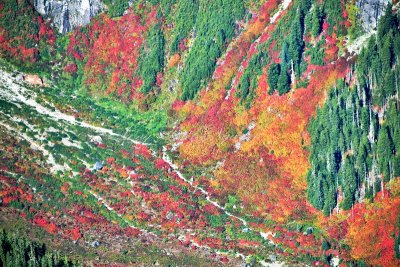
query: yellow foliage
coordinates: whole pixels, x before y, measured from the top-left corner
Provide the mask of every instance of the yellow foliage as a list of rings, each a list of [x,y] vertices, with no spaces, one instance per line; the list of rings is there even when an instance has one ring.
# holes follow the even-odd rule
[[[394,197],[399,197],[400,195],[400,177],[395,178],[397,179],[392,179],[389,183],[388,181],[387,187],[390,191],[391,195]]]
[[[189,140],[184,142],[179,148],[181,156],[191,161],[204,165],[208,165],[212,163],[212,162],[221,158],[223,153],[227,152],[230,146],[230,143],[227,136],[224,133],[211,130],[205,126],[201,126],[194,134],[194,137]]]
[[[210,181],[210,185],[214,188],[218,188],[219,186],[219,182],[217,180],[213,179],[211,180]]]
[[[234,119],[233,117],[233,122],[237,130],[240,131],[250,123],[250,117],[247,111],[243,105],[238,105],[234,107],[235,115]]]
[[[170,68],[176,66],[179,62],[181,57],[180,56],[177,52],[176,54],[175,54],[172,56],[170,58],[168,62],[168,67]]]
[[[134,216],[132,215],[126,215],[123,217],[127,220],[132,221],[134,218]]]

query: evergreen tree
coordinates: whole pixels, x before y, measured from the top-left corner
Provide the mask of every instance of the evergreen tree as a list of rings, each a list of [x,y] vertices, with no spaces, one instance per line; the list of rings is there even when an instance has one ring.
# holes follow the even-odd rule
[[[152,27],[148,33],[147,40],[146,48],[142,55],[139,66],[143,80],[143,85],[141,91],[145,94],[147,94],[153,90],[156,85],[156,77],[158,72],[162,71],[164,64],[164,35],[161,29],[161,25],[162,24],[158,23]]]
[[[104,2],[107,6],[107,12],[110,17],[115,17],[122,16],[125,10],[127,10],[129,6],[129,1],[127,0],[105,0]]]
[[[303,20],[303,16],[302,12],[298,11],[294,20],[291,26],[291,33],[289,37],[289,54],[292,61],[294,65],[294,69],[296,74],[296,76],[300,76],[300,66],[302,55],[304,48],[303,33],[304,29]]]
[[[395,94],[396,85],[395,84],[395,73],[389,70],[386,74],[385,77],[384,82],[382,87],[383,87],[382,93],[384,98],[387,98]]]
[[[320,66],[324,65],[325,49],[321,47],[324,46],[320,40],[311,50],[311,55],[310,60],[311,64],[316,65],[320,65]]]
[[[392,34],[388,34],[387,36],[386,34],[384,41],[383,46],[381,50],[380,56],[382,64],[382,70],[386,72],[390,70],[393,64],[393,38]]]
[[[247,97],[249,95],[250,81],[250,77],[248,72],[245,72],[242,76],[240,82],[240,86],[239,84],[240,89],[238,92],[238,93],[241,98],[242,103]]]
[[[389,3],[386,8],[385,14],[381,16],[380,20],[379,20],[377,36],[378,38],[378,42],[382,42],[383,39],[384,41],[384,36],[392,29],[396,29],[397,23],[396,17],[393,13],[392,9],[392,5],[393,4]]]
[[[14,234],[7,232],[3,230],[0,236],[0,242],[1,246],[0,255],[0,266],[14,267],[15,266],[47,266],[51,267],[55,266],[60,267],[68,266],[66,267],[80,266],[80,264],[72,261],[66,256],[61,260],[57,252],[53,253],[47,251],[46,246],[39,244],[35,242],[32,242],[25,238],[22,238]]]
[[[315,171],[309,171],[309,172],[307,177],[309,186],[308,188],[307,195],[309,200],[312,205],[318,209],[323,209],[324,205],[324,190],[322,184],[322,178],[323,177],[319,176],[319,172],[317,170]],[[315,174],[317,173],[318,175]]]
[[[400,128],[398,124],[397,126],[394,130],[393,141],[395,149],[397,155],[400,155]]]
[[[179,73],[179,80],[182,91],[181,98],[183,100],[193,99],[201,88],[208,82],[215,70],[217,60],[222,54],[226,48],[226,44],[234,37],[236,26],[235,22],[243,18],[245,14],[245,1],[241,0],[223,0],[209,1],[201,0],[199,3],[198,13],[192,28],[195,37],[189,53],[185,62],[184,68]]]
[[[290,60],[289,53],[289,46],[287,42],[285,40],[282,45],[281,54],[280,53],[281,61],[281,69],[283,69],[287,68],[288,65]]]
[[[332,184],[331,183],[331,179],[328,175],[325,180],[324,187],[324,192],[329,192],[325,196],[323,208],[323,212],[325,216],[326,216],[330,215],[332,210],[335,208],[336,204],[336,191]]]
[[[321,27],[323,19],[323,13],[321,9],[318,5],[315,5],[313,9],[312,16],[312,23],[311,34],[315,37],[319,36],[319,35],[321,31]]]
[[[272,63],[268,72],[268,81],[269,89],[268,93],[271,94],[277,89],[278,82],[281,70],[280,65],[281,64]]]
[[[400,35],[398,29],[396,29],[397,31],[395,33],[393,40],[393,53],[398,56],[397,57],[395,60],[398,60],[398,58],[400,54]]]
[[[378,161],[379,169],[380,173],[383,174],[385,180],[389,180],[390,174],[389,163],[392,158],[393,150],[394,150],[394,146],[389,134],[389,130],[387,126],[386,125],[380,130],[379,134],[377,146]]]
[[[396,155],[393,160],[393,171],[394,177],[399,177],[400,175],[400,155]]]
[[[355,200],[355,193],[357,186],[357,178],[351,160],[347,159],[346,158],[343,168],[344,181],[345,181],[343,185],[344,189],[344,200],[342,204],[342,208],[346,210],[351,208]]]
[[[282,69],[278,80],[277,88],[279,95],[282,95],[290,91],[290,85],[291,83],[289,74],[287,69]]]

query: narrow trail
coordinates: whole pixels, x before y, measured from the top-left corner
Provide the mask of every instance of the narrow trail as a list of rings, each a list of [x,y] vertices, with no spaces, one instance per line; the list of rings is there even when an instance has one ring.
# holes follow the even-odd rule
[[[145,143],[114,132],[113,130],[92,125],[86,122],[76,120],[73,116],[66,114],[55,108],[50,109],[42,105],[35,100],[36,93],[20,84],[18,80],[9,73],[0,69],[0,99],[7,101],[14,104],[19,108],[24,104],[32,108],[39,114],[44,115],[54,121],[60,122],[61,121],[67,124],[89,129],[94,131],[102,135],[108,135],[128,141],[134,144],[149,145]],[[262,238],[273,244],[267,236],[274,234],[268,233],[260,232],[250,228],[247,221],[243,218],[235,215],[228,211],[216,201],[211,198],[209,192],[202,188],[195,185],[182,174],[178,167],[171,159],[168,155],[166,147],[162,148],[162,159],[169,164],[171,168],[181,180],[189,184],[191,188],[200,192],[208,202],[225,213],[226,215],[239,221],[247,229],[259,234]],[[68,166],[62,166],[56,163],[53,155],[42,146],[38,144],[31,138],[25,134],[3,122],[0,122],[0,125],[6,128],[10,133],[15,134],[20,138],[28,141],[32,147],[40,151],[48,158],[47,163],[51,165],[52,172],[69,170]],[[99,196],[93,192],[90,192],[96,199],[102,203],[107,210],[115,212],[115,210]],[[141,232],[155,237],[157,236],[152,233],[140,228]],[[157,152],[150,148],[155,157]],[[238,255],[244,259],[248,256]],[[120,218],[122,216],[117,213]]]
[[[181,180],[187,183],[193,188],[200,191],[203,195],[207,201],[216,207],[221,210],[228,216],[235,219],[239,220],[242,224],[243,226],[256,233],[260,234],[260,235],[263,239],[268,241],[272,244],[274,243],[267,237],[275,235],[271,232],[263,232],[255,230],[248,226],[248,224],[246,220],[241,217],[235,215],[228,211],[223,207],[216,201],[211,199],[209,194],[207,191],[200,187],[193,185],[193,182],[184,177],[184,176],[179,170],[179,169],[173,162],[167,154],[167,151],[165,147],[163,147],[163,157],[162,155],[163,160],[169,164],[173,170]]]
[[[267,237],[274,234],[271,232],[267,232],[269,233],[254,231],[256,230],[249,228],[246,220],[229,212],[217,202],[211,199],[208,192],[202,188],[197,186],[193,185],[193,182],[184,177],[184,176],[179,170],[179,169],[173,162],[170,158],[167,153],[166,147],[163,147],[162,156],[163,160],[169,164],[179,178],[187,183],[193,188],[200,191],[205,197],[207,201],[224,212],[227,215],[232,218],[239,220],[242,224],[242,225],[255,232],[260,234],[263,239],[267,240],[272,243],[272,241]],[[278,11],[272,16],[270,20],[270,24],[275,23],[278,18],[289,6],[292,2],[292,0],[284,0],[279,6]],[[255,124],[251,124],[249,127],[250,131],[255,127]],[[257,44],[260,42],[260,37],[254,42]],[[225,99],[229,99],[230,91],[229,92]],[[240,148],[241,142],[236,145]],[[245,139],[245,137],[242,138]]]
[[[57,109],[51,110],[37,102],[34,98],[37,95],[32,91],[18,84],[16,78],[12,77],[10,73],[0,70],[0,81],[3,86],[0,86],[0,99],[3,99],[13,103],[15,102],[25,104],[35,109],[40,114],[45,115],[56,121],[63,120],[64,122],[93,130],[101,134],[118,137],[136,144],[149,145],[147,144],[116,133],[109,129],[101,127],[94,126],[86,122],[78,121],[72,116],[64,113]],[[209,193],[200,187],[194,186],[192,182],[185,178],[178,168],[166,154],[166,148],[163,146],[163,159],[170,165],[174,172],[176,172],[180,179],[190,184],[193,188],[198,190],[206,197],[207,201],[225,212],[229,216],[241,221],[244,226],[247,226],[247,222],[244,219],[234,215],[227,211],[219,204],[217,202],[210,199]],[[8,130],[17,134],[22,138],[28,141],[37,149],[41,151],[44,155],[49,157],[48,163],[57,167],[57,169],[61,169],[61,166],[57,166],[54,161],[54,157],[45,149],[40,145],[35,143],[33,139],[6,124],[0,122],[0,124],[8,129]],[[156,152],[152,150],[152,152],[155,156]]]
[[[162,158],[165,162],[169,163],[168,164],[178,176],[180,179],[187,183],[193,188],[201,192],[205,197],[208,202],[225,212],[225,214],[240,221],[245,226],[247,226],[247,222],[244,219],[234,215],[228,211],[218,203],[215,201],[211,200],[211,199],[208,192],[202,188],[197,186],[193,185],[193,182],[184,177],[184,175],[180,172],[178,167],[175,165],[167,154],[167,152],[166,147],[163,147],[163,154]]]

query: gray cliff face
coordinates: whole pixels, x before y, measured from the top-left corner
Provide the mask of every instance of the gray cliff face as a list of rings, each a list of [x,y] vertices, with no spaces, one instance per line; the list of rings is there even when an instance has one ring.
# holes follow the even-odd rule
[[[77,27],[89,23],[91,18],[100,13],[103,9],[101,0],[34,0],[35,9],[43,16],[52,18],[55,26],[59,31],[61,33],[65,33],[72,30]],[[362,22],[362,25],[365,30],[369,32],[375,29],[379,18],[384,12],[387,5],[392,0],[357,0],[357,6],[359,9],[359,18]]]
[[[90,19],[102,11],[102,7],[101,0],[34,0],[34,5],[36,10],[43,16],[52,18],[54,26],[58,29],[60,33],[65,33],[72,30],[77,27],[83,25],[90,23]]]
[[[357,0],[357,6],[359,9],[359,14],[360,18],[359,18],[362,22],[363,28],[368,32],[372,31],[372,30],[376,29],[378,22],[379,17],[385,12],[387,4],[391,2],[391,0]]]

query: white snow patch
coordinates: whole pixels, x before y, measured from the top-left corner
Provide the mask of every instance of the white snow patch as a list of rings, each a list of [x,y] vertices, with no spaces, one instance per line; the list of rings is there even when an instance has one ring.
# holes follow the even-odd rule
[[[330,262],[330,264],[332,267],[336,267],[339,266],[340,261],[339,257],[336,256],[332,258]]]

